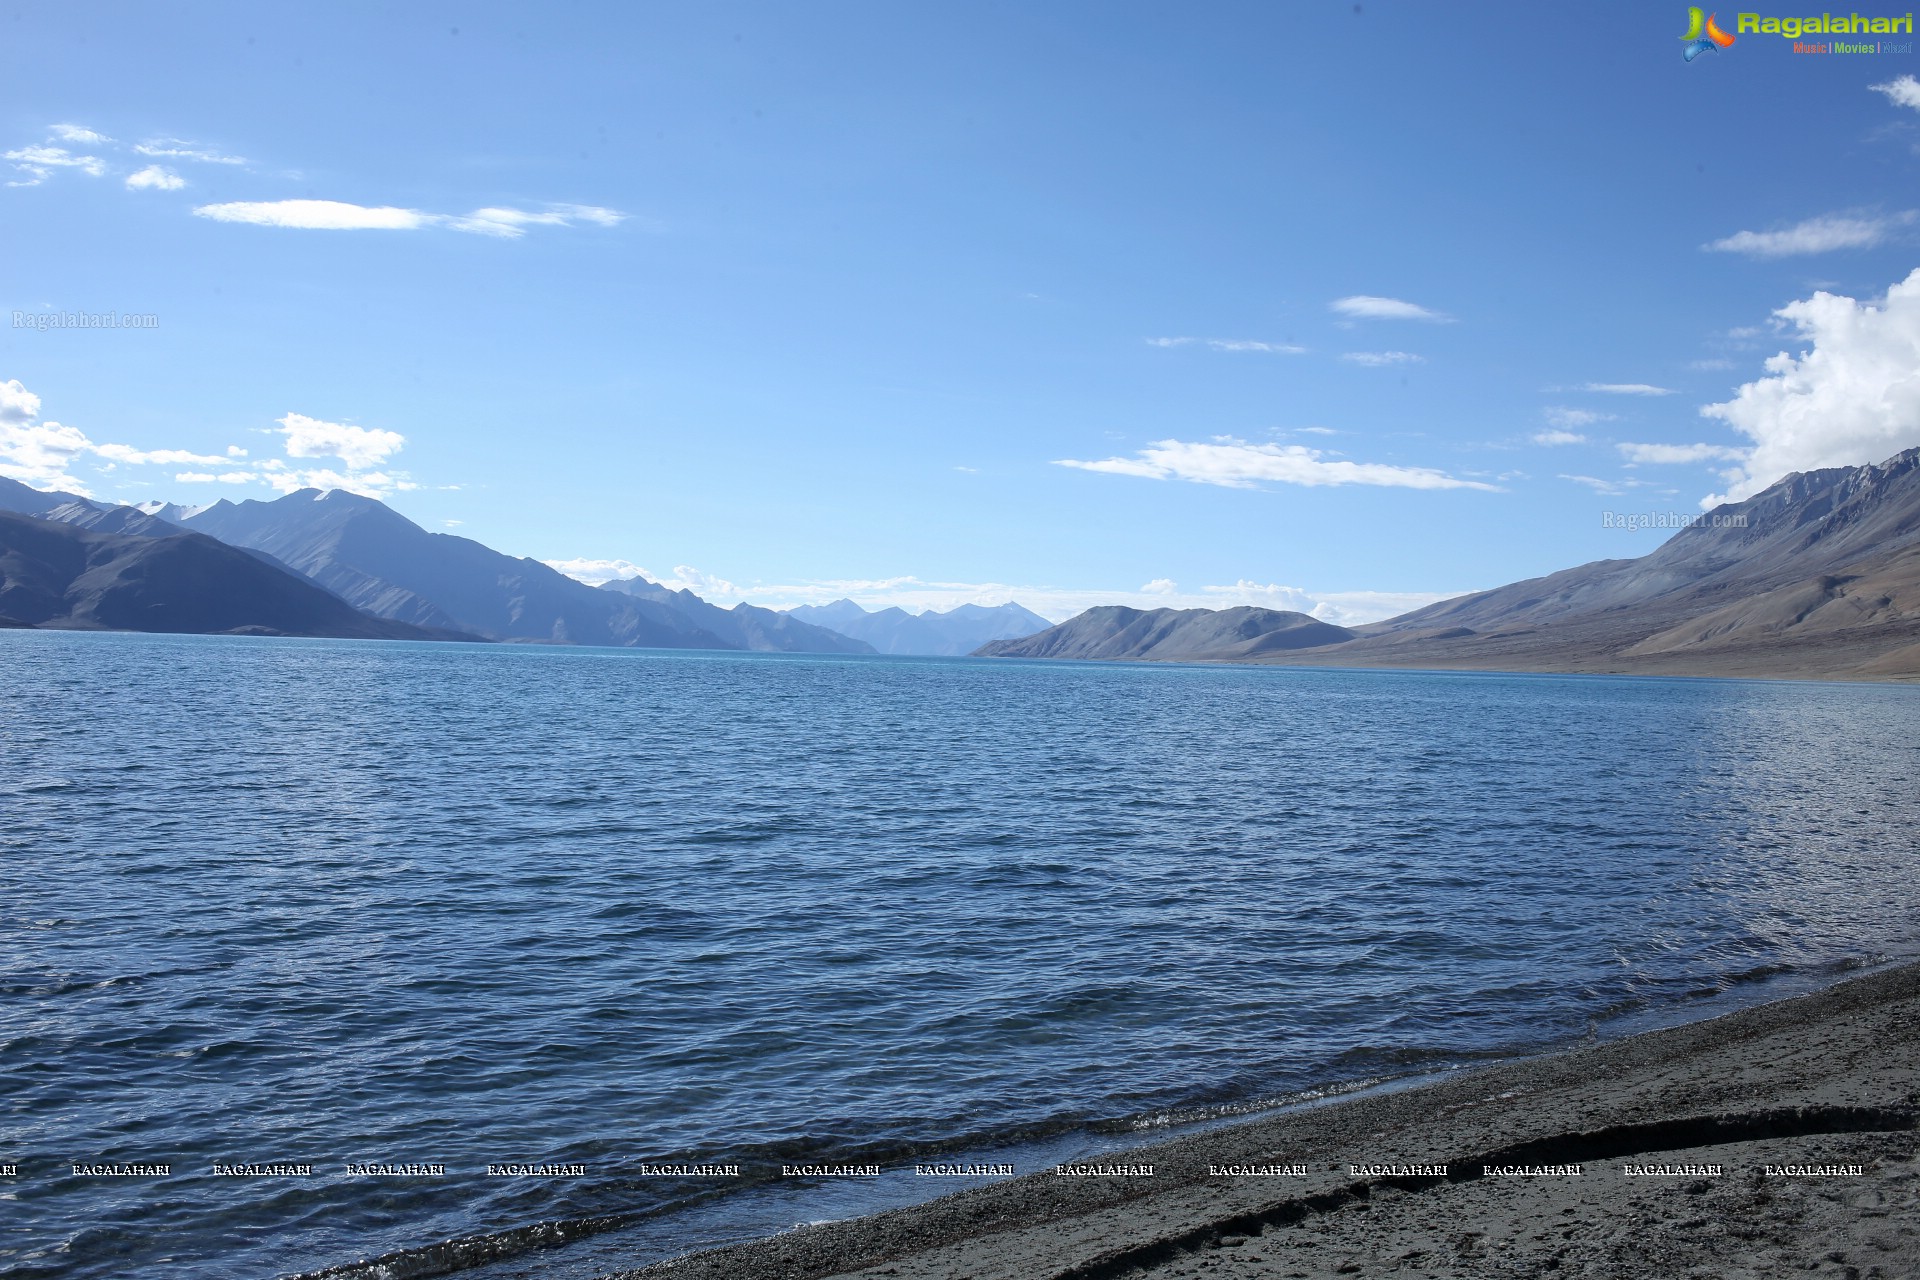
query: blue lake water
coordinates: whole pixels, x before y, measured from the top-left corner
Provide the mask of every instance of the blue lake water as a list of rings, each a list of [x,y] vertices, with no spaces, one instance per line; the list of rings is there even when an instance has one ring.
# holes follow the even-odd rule
[[[404,1253],[369,1274],[421,1274],[515,1247],[536,1223],[617,1224],[628,1262],[848,1206],[848,1187],[763,1177],[784,1162],[900,1162],[1096,1145],[1322,1090],[1560,1045],[1624,1019],[1709,1011],[1780,974],[1809,981],[1920,947],[1920,690],[1884,686],[866,658],[0,632],[0,1167],[0,1271],[23,1277],[269,1277]],[[739,1180],[641,1176],[645,1163],[738,1163]],[[214,1163],[311,1163],[309,1178],[219,1178]],[[443,1178],[351,1176],[348,1162],[444,1165]],[[503,1162],[584,1164],[585,1177],[487,1177]],[[72,1164],[170,1164],[167,1178],[74,1176]],[[439,1241],[489,1236],[495,1245],[434,1250]]]

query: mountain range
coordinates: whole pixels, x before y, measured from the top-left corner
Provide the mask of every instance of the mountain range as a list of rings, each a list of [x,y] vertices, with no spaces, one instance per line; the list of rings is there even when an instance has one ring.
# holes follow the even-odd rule
[[[636,578],[619,591],[603,590],[572,579],[536,560],[507,556],[468,538],[426,531],[377,500],[342,491],[300,490],[271,501],[218,502],[197,509],[152,502],[139,508],[107,506],[76,495],[44,492],[0,479],[0,507],[84,528],[152,537],[187,531],[204,534],[323,589],[368,616],[428,630],[494,640],[624,646],[871,654],[870,646],[777,612],[744,604],[728,610]]]
[[[326,590],[218,540],[193,532],[118,532],[0,510],[0,616],[8,625],[64,629],[281,635],[427,640],[469,637],[368,616]]]
[[[928,611],[915,615],[895,606],[871,612],[844,598],[825,605],[796,607],[788,611],[788,616],[864,641],[881,654],[944,656],[968,655],[988,642],[1034,634],[1052,626],[1048,620],[1013,602],[994,607],[966,604],[944,612]]]
[[[1092,610],[1038,635],[982,648],[983,656],[1259,661],[1318,665],[1698,675],[1920,677],[1920,448],[1875,465],[1795,473],[1744,502],[1720,505],[1646,556],[1593,563],[1434,604],[1377,624],[1307,632],[1305,615],[1274,613],[1266,621],[1285,642],[1264,650],[1234,609],[1180,622],[1172,631],[1135,611]],[[1240,639],[1218,644],[1222,626]],[[1318,644],[1295,644],[1302,636],[1319,636]]]

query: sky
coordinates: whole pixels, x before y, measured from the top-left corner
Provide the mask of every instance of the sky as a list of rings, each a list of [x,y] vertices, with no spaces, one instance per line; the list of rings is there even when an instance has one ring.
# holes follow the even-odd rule
[[[1670,532],[1617,526],[1679,520],[1801,469],[1877,462],[1920,441],[1920,58],[1904,33],[1864,54],[1795,54],[1795,40],[1753,32],[1685,61],[1686,6],[1354,3],[352,5],[26,5],[0,0],[0,475],[119,502],[270,499],[308,485],[369,493],[418,522],[597,581],[638,572],[728,605],[1021,603],[1057,620],[1090,605],[1290,607],[1348,624],[1591,560],[1645,554]]]

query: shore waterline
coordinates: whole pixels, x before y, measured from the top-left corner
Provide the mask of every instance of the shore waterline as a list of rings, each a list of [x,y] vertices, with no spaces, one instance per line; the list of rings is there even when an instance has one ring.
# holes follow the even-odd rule
[[[1037,664],[28,633],[0,636],[0,750],[26,766],[0,785],[7,1027],[0,1057],[18,1244],[2,1259],[25,1275],[107,1276],[156,1261],[125,1250],[163,1247],[197,1275],[283,1274],[535,1223],[657,1211],[712,1186],[635,1176],[639,1164],[901,1160],[1212,1112],[1309,1088],[1509,1055],[1753,978],[1911,948],[1916,844],[1911,815],[1920,696],[1904,689],[1696,681]],[[74,1161],[172,1162],[161,1180],[61,1176]],[[309,1180],[215,1179],[218,1162],[312,1162]],[[584,1178],[488,1178],[487,1164],[585,1164]],[[350,1177],[350,1163],[443,1165],[441,1178]]]

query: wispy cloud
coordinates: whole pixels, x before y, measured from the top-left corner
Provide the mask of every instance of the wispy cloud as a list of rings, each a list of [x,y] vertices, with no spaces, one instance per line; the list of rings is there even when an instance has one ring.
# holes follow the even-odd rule
[[[1550,429],[1536,432],[1530,437],[1534,443],[1547,446],[1561,446],[1587,443],[1587,436],[1572,431],[1560,429]]]
[[[1229,437],[1219,437],[1209,442],[1157,441],[1132,456],[1089,461],[1066,459],[1056,461],[1055,465],[1091,471],[1161,480],[1177,480],[1235,488],[1256,488],[1265,483],[1317,486],[1361,485],[1423,489],[1467,489],[1496,490],[1497,486],[1457,478],[1435,469],[1327,458],[1322,451],[1300,445],[1256,444]]]
[[[1168,337],[1150,337],[1143,340],[1149,345],[1161,348],[1174,348],[1203,342],[1208,348],[1218,351],[1234,353],[1303,354],[1307,348],[1287,343],[1279,343],[1261,340],[1208,338],[1204,340],[1189,336],[1172,336]]]
[[[1676,394],[1672,389],[1646,383],[1604,383],[1591,382],[1579,385],[1576,390],[1592,393],[1656,397]]]
[[[215,221],[307,230],[415,230],[439,227],[502,238],[519,238],[529,226],[570,226],[582,223],[606,227],[616,225],[627,216],[616,211],[592,206],[560,205],[541,212],[488,207],[467,215],[443,215],[394,206],[366,206],[333,200],[291,199],[259,202],[227,202],[196,207],[193,214]]]
[[[1543,411],[1543,416],[1551,426],[1568,429],[1577,429],[1605,421],[1613,420],[1616,415],[1597,411],[1565,406],[1550,406]]]
[[[242,157],[226,154],[200,144],[177,139],[152,139],[133,145],[132,150],[137,154],[153,158],[179,160],[235,166],[243,166],[248,162]]]
[[[1368,367],[1384,367],[1426,362],[1423,356],[1403,351],[1394,350],[1374,352],[1366,351],[1344,353],[1340,358],[1346,361]]]
[[[1644,487],[1644,482],[1629,479],[1613,480],[1583,475],[1561,473],[1558,478],[1584,485],[1602,494],[1609,495],[1623,494],[1633,488]]]
[[[1704,443],[1677,445],[1669,444],[1621,442],[1617,447],[1630,464],[1679,464],[1709,461],[1737,461],[1745,458],[1749,451],[1745,449]]]
[[[1449,322],[1452,318],[1443,313],[1400,299],[1367,295],[1354,295],[1335,300],[1329,307],[1338,314],[1355,319],[1382,319],[1419,320],[1433,322]]]
[[[56,140],[82,145],[103,145],[113,142],[111,138],[87,127],[69,123],[58,123],[50,126],[50,133]]]
[[[27,175],[26,179],[9,182],[13,186],[33,186],[45,181],[57,169],[75,169],[94,177],[102,176],[106,171],[105,162],[95,155],[76,155],[65,148],[47,145],[34,145],[6,151],[2,158],[14,163],[16,171]]]
[[[1207,339],[1207,345],[1214,350],[1238,353],[1244,352],[1297,355],[1305,352],[1306,348],[1292,344],[1242,339],[1215,339]]]
[[[1920,81],[1910,74],[1904,74],[1888,82],[1869,86],[1872,91],[1882,93],[1895,105],[1920,111]]]
[[[1851,248],[1870,248],[1882,243],[1892,231],[1915,221],[1917,213],[1909,211],[1890,215],[1868,216],[1825,215],[1809,219],[1791,227],[1766,232],[1742,231],[1703,246],[1708,251],[1738,253],[1759,258],[1773,258],[1816,254]]]

